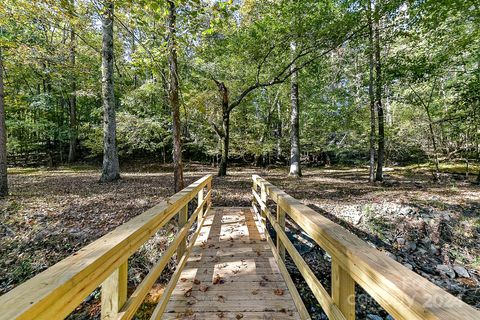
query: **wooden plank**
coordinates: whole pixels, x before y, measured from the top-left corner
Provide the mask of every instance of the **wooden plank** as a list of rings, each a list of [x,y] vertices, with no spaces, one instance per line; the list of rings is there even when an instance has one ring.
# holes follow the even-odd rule
[[[128,270],[128,262],[125,262],[118,268],[102,283],[101,292],[101,320],[111,320],[116,319],[119,311],[127,299]]]
[[[260,185],[264,185],[267,195],[271,197],[314,241],[331,255],[343,269],[347,271],[356,283],[360,285],[391,315],[396,319],[420,320],[429,319],[456,319],[475,320],[480,319],[480,312],[445,291],[372,247],[342,227],[334,223],[255,174],[252,178]]]
[[[332,260],[331,276],[332,284],[332,297],[334,302],[345,317],[346,320],[355,320],[355,282],[347,272],[338,264],[336,260]]]
[[[33,319],[44,320],[67,317],[84,299],[122,264],[127,261],[129,256],[134,252],[171,219],[178,210],[196,196],[197,192],[211,181],[212,177],[208,175],[200,179],[183,190],[121,226],[70,256],[0,297],[0,320],[22,319],[29,320]]]
[[[201,210],[197,218],[197,229],[200,229],[200,221],[203,217],[204,197],[204,190],[203,188],[199,191],[197,201],[198,204],[197,207],[200,208],[201,208]]]
[[[191,314],[191,312],[184,312],[182,313],[172,313],[164,314],[163,320],[180,319],[203,320],[221,319],[230,320],[246,319],[251,320],[283,320],[300,319],[297,314],[293,313],[289,314],[285,312],[221,312],[217,312],[213,313],[211,312],[197,313]]]

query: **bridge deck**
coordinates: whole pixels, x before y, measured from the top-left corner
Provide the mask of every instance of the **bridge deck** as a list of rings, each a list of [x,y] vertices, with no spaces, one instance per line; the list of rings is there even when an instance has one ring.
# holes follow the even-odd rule
[[[258,226],[259,223],[250,208],[214,208],[209,212],[188,260],[170,299],[162,319],[296,319],[300,319],[295,306],[271,250]]]

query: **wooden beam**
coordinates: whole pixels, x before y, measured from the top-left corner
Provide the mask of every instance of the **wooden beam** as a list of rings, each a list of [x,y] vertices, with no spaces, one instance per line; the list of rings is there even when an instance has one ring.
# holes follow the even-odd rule
[[[128,262],[125,262],[118,268],[102,283],[101,292],[101,320],[111,320],[116,319],[118,313],[123,305],[127,299],[128,270]]]
[[[198,194],[198,199],[197,204],[198,202],[197,208],[201,208],[197,218],[197,229],[199,229],[200,221],[202,217],[203,219],[203,205],[204,189],[201,189]]]
[[[332,261],[331,275],[332,285],[332,297],[334,302],[338,307],[344,316],[346,320],[355,320],[355,283],[347,271],[346,271],[339,265],[334,258]]]
[[[285,231],[285,212],[278,204],[277,206],[277,212],[276,210],[277,216],[277,222],[280,228],[284,231]],[[276,240],[276,247],[282,260],[285,261],[285,248],[282,243],[279,235],[277,233]]]
[[[178,216],[178,224],[180,230],[186,223],[188,218],[188,204],[187,204],[179,211]],[[179,262],[184,254],[186,249],[186,243],[187,241],[186,236],[186,234],[180,242],[177,249],[177,262]]]

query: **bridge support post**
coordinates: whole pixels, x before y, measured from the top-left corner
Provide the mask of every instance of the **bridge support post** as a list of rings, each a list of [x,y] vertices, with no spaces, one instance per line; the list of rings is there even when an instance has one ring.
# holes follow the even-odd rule
[[[128,268],[128,260],[117,269],[102,283],[101,290],[101,319],[104,320],[116,319],[118,313],[126,301],[127,299]]]
[[[201,206],[204,199],[204,190],[203,188],[199,191],[198,196],[198,203],[197,208],[199,208]],[[204,212],[204,208],[201,208],[199,213],[197,217],[197,230],[200,226],[200,222],[203,217]]]
[[[265,211],[267,208],[267,195],[266,190],[264,185],[262,184],[261,186],[260,184],[261,194],[260,193],[261,200],[265,206],[264,210],[263,208],[262,210],[261,205],[260,203],[261,219],[262,219],[261,223],[262,227],[263,225],[264,233],[268,232],[267,229],[266,225],[267,219]]]
[[[282,229],[284,232],[285,230],[285,217],[286,215],[284,210],[277,203],[277,222]],[[281,241],[281,240],[278,234],[277,233],[276,240],[276,244],[279,254],[283,261],[285,261],[285,248]]]
[[[188,204],[181,209],[180,210],[178,214],[178,226],[179,230],[185,225],[188,219]],[[179,262],[184,254],[186,250],[186,242],[187,240],[186,235],[180,242],[177,249],[177,262]]]
[[[346,270],[342,268],[336,260],[332,258],[332,272],[331,276],[332,282],[332,297],[334,302],[345,317],[346,320],[355,320],[355,282]]]

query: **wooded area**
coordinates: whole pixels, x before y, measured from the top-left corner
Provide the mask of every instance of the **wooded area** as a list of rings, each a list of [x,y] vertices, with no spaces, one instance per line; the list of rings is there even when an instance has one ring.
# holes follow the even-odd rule
[[[183,189],[194,178],[215,172],[214,183],[220,187],[212,196],[214,205],[250,206],[250,174],[262,174],[298,199],[380,249],[390,253],[394,259],[479,309],[480,302],[480,4],[473,0],[137,0],[2,0],[0,7],[0,259],[0,293],[4,293],[53,264],[159,201]],[[323,252],[311,248],[313,273],[325,265]],[[307,306],[311,314],[320,307],[314,303]],[[374,307],[361,313],[383,314]],[[299,289],[303,300],[313,298]],[[290,224],[290,232],[301,229],[295,224]],[[298,230],[300,243],[308,242]],[[49,236],[41,240],[39,229]]]
[[[383,165],[431,162],[435,164],[434,179],[439,177],[439,161],[460,161],[467,165],[479,159],[479,9],[476,1],[310,1],[135,1],[72,1],[4,1],[0,14],[2,82],[0,87],[6,125],[8,162],[13,165],[56,165],[104,158],[102,180],[116,180],[119,176],[118,155],[122,161],[141,156],[157,161],[174,162],[178,191],[182,185],[182,159],[208,161],[219,165],[219,175],[226,175],[228,161],[261,164],[290,164],[290,175],[301,176],[301,163],[313,165],[346,164],[350,165],[371,164],[370,180],[383,181]],[[3,151],[5,139],[0,135]]]

